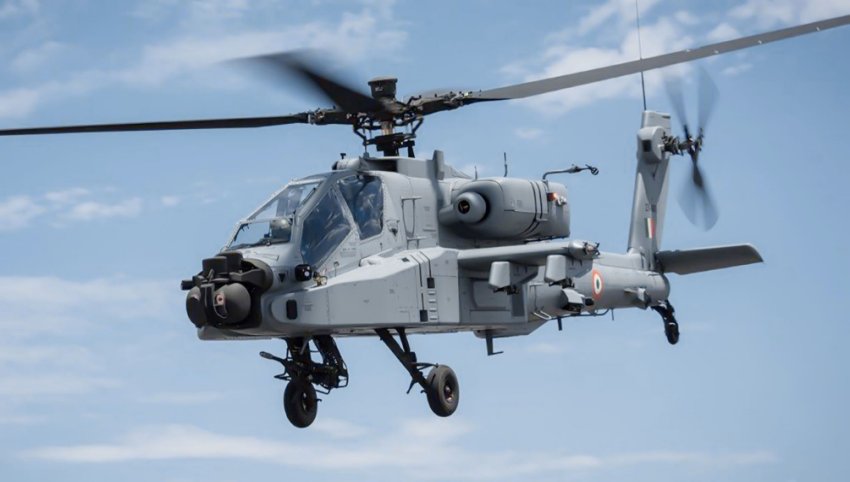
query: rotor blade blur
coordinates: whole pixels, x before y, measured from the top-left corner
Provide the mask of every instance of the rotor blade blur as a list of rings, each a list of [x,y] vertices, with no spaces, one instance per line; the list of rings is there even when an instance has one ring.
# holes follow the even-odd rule
[[[320,72],[307,58],[307,53],[283,52],[246,58],[237,60],[237,62],[247,62],[258,65],[275,74],[276,80],[283,78],[288,82],[293,74],[315,90],[323,95],[341,109],[349,113],[361,113],[382,112],[386,110],[383,104],[371,97],[362,93],[325,73]]]
[[[678,121],[683,127],[686,137],[689,135],[688,124],[684,103],[684,98],[682,88],[681,77],[669,77],[665,79],[665,89]]]
[[[850,14],[825,20],[721,42],[699,47],[595,69],[477,92],[470,94],[471,99],[479,101],[517,99],[546,93],[664,67],[759,45],[850,24]]]
[[[250,128],[310,122],[310,114],[305,113],[284,116],[256,117],[171,121],[82,125],[9,129],[0,130],[0,136],[31,135],[72,133],[107,132],[149,131],[205,129],[238,128]]]
[[[697,156],[698,151],[694,155],[692,163],[692,177],[691,175],[693,185],[700,189],[705,189],[705,183],[701,171],[698,166],[698,154]]]
[[[698,118],[698,126],[699,134],[703,133],[707,126],[715,106],[718,94],[718,90],[716,85],[706,70],[699,67]]]
[[[711,229],[716,223],[719,217],[716,204],[705,180],[697,164],[693,162],[692,167],[691,182],[684,185],[681,191],[679,199],[681,208],[688,219],[691,223],[705,230]]]

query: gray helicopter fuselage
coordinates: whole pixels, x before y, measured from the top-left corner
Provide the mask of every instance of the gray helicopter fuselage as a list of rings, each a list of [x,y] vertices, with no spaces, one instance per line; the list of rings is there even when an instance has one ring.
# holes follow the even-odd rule
[[[645,111],[636,137],[637,161],[628,247],[625,253],[600,252],[598,243],[570,238],[570,207],[566,186],[546,179],[491,178],[473,179],[448,165],[439,150],[429,159],[394,157],[341,159],[330,172],[292,181],[238,224],[227,246],[217,255],[202,261],[202,272],[183,282],[188,316],[204,340],[282,338],[288,346],[285,358],[261,351],[261,357],[279,362],[285,371],[275,377],[289,382],[283,396],[288,419],[299,428],[309,426],[316,414],[316,389],[328,391],[348,385],[348,369],[333,338],[349,336],[378,336],[411,375],[410,389],[417,384],[425,391],[432,411],[442,417],[454,413],[460,394],[456,376],[448,366],[420,362],[411,348],[407,335],[469,331],[486,340],[487,355],[495,355],[493,338],[527,335],[549,321],[575,316],[597,316],[618,308],[650,308],[660,314],[668,344],[678,344],[679,328],[669,296],[670,286],[665,273],[687,274],[760,262],[759,253],[750,245],[660,251],[668,186],[670,156],[684,145],[670,135],[670,115]],[[311,344],[322,359],[313,361]],[[584,168],[575,167],[557,172],[579,172]],[[427,378],[421,371],[430,366]]]
[[[272,209],[276,200],[305,185],[314,190],[297,194],[303,199],[288,221],[289,239],[285,242],[261,242],[240,248],[239,235],[270,203],[239,223],[227,251],[239,251],[244,258],[263,261],[273,272],[273,284],[260,295],[256,326],[234,328],[201,326],[198,334],[202,339],[265,338],[323,334],[346,335],[374,335],[376,327],[404,328],[410,333],[474,331],[479,335],[497,337],[527,334],[552,319],[627,307],[647,308],[653,300],[666,300],[670,287],[664,275],[650,269],[641,254],[600,253],[594,243],[569,240],[569,205],[565,186],[556,182],[507,178],[472,179],[447,165],[438,151],[432,159],[392,158],[349,159],[337,163],[334,171],[293,181],[270,199]],[[368,200],[347,191],[370,184]],[[307,264],[313,276],[299,280],[296,269]]]

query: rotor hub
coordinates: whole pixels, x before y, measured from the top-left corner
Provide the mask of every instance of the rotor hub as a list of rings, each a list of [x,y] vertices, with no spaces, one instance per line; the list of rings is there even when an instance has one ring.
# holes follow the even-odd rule
[[[388,100],[396,100],[397,84],[398,79],[396,77],[386,76],[384,77],[376,77],[367,82],[371,89],[371,94],[374,99],[379,100],[385,99]]]

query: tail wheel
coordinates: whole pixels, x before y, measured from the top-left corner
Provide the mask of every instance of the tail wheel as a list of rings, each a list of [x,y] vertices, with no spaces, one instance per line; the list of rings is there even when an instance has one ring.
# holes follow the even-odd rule
[[[430,407],[435,414],[442,417],[447,417],[453,414],[458,406],[460,393],[458,380],[454,372],[449,366],[444,365],[435,366],[428,374],[427,379],[428,387],[426,391],[428,402]]]
[[[315,389],[311,383],[300,380],[291,380],[287,385],[284,393],[283,400],[285,412],[288,419],[295,427],[301,428],[305,428],[312,424],[316,417],[318,406],[318,401]]]
[[[674,345],[678,343],[679,339],[679,327],[677,322],[673,321],[672,322],[668,321],[669,322],[665,322],[665,333],[667,340],[669,344]]]

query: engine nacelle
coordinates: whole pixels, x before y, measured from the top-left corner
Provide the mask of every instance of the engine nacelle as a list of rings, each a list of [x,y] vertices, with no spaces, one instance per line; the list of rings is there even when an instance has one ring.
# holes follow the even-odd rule
[[[452,202],[439,213],[440,223],[464,236],[489,240],[522,240],[569,236],[569,210],[566,187],[559,183],[508,178],[492,178],[470,181],[456,186],[452,193]]]

